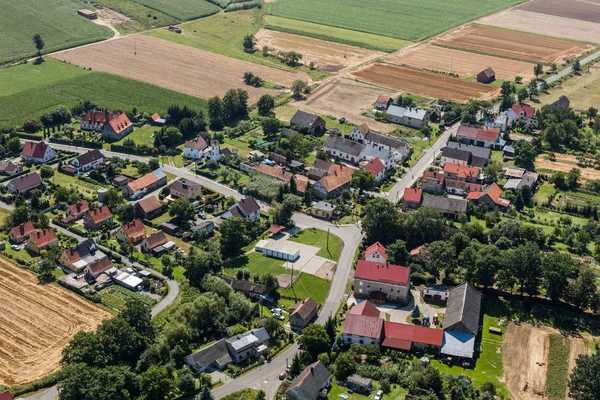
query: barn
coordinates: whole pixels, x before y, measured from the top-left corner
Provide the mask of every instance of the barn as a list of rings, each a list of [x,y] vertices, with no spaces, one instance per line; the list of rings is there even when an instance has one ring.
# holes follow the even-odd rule
[[[477,74],[477,81],[481,83],[490,83],[494,81],[496,79],[494,70],[490,67],[489,67]]]

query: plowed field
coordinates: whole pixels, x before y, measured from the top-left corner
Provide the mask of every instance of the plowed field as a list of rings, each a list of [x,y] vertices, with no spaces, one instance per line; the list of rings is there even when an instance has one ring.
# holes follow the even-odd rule
[[[468,25],[453,30],[435,40],[437,43],[461,49],[537,62],[555,63],[563,63],[564,59],[574,57],[593,49],[593,46],[517,32],[479,25]]]
[[[514,80],[515,76],[520,75],[526,82],[534,78],[533,71],[533,64],[526,62],[513,60],[475,53],[451,49],[432,45],[428,43],[423,43],[394,53],[386,58],[388,61],[402,65],[407,65],[412,67],[457,74],[462,77],[474,75],[487,68],[492,67],[496,75],[496,79]]]
[[[600,22],[600,1],[596,0],[533,0],[515,8],[522,10],[545,14],[597,23]]]
[[[289,87],[295,79],[307,79],[304,75],[277,69],[229,57],[145,35],[132,35],[125,37],[59,53],[55,57],[73,64],[118,75],[152,84],[200,98],[208,99],[214,96],[223,96],[227,90],[241,88],[248,92],[250,102],[254,103],[264,93],[276,94],[275,90],[251,87],[244,84],[243,76],[248,70],[268,82]]]
[[[0,259],[0,343],[0,385],[25,384],[39,379],[58,370],[62,350],[76,333],[82,330],[89,331],[94,330],[100,322],[111,317],[110,313],[86,301],[74,294],[54,284],[40,285],[34,275],[18,267]]]
[[[363,69],[353,73],[353,75],[362,79],[381,85],[406,92],[428,97],[443,99],[466,103],[471,99],[491,99],[498,95],[500,88],[467,81],[443,75],[416,70],[380,63],[374,63]]]

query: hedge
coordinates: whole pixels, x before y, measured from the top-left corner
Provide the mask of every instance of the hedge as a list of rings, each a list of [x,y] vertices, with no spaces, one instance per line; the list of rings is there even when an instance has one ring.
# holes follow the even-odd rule
[[[111,144],[110,149],[114,152],[119,152],[127,154],[142,155],[151,155],[154,149],[146,146],[137,146],[135,147],[119,145],[115,144]]]
[[[96,149],[102,149],[103,145],[101,142],[95,142],[84,140],[72,140],[62,139],[50,137],[49,141],[52,143],[62,144],[67,145],[81,147]]]

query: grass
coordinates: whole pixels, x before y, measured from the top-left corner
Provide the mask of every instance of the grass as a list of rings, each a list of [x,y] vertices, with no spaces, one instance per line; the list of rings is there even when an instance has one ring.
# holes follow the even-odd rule
[[[202,111],[208,106],[205,100],[186,95],[145,83],[105,73],[87,71],[71,65],[54,60],[47,60],[42,64],[34,67],[30,65],[22,65],[0,70],[0,107],[3,111],[0,115],[0,128],[19,125],[27,118],[36,117],[61,105],[72,107],[84,100],[90,100],[100,107],[114,110],[129,111],[135,106],[140,113],[166,113],[169,106],[175,104],[185,105]]]
[[[329,233],[329,244],[327,247],[327,238],[328,232],[315,229],[305,229],[289,239],[291,241],[313,246],[321,248],[317,254],[317,255],[331,260],[338,261],[343,247],[343,243],[341,239],[333,234]]]
[[[204,0],[179,0],[175,1],[171,0],[132,0],[137,3],[141,4],[153,10],[159,11],[169,16],[182,20],[187,20],[199,18],[214,14],[219,12],[220,8],[216,5]]]
[[[279,289],[280,294],[290,297],[295,297],[301,299],[305,299],[311,296],[318,304],[324,304],[329,290],[330,282],[326,280],[307,273],[301,273],[294,283],[288,289]]]
[[[97,189],[103,188],[101,185],[97,185],[87,182],[81,180],[76,177],[67,175],[59,172],[55,170],[54,176],[47,180],[56,184],[66,188],[75,188],[78,192],[87,196],[97,197]]]
[[[252,276],[256,274],[263,275],[270,273],[276,276],[282,274],[288,273],[288,270],[283,267],[284,261],[279,259],[264,257],[258,253],[250,253],[252,254],[242,256],[226,264],[225,265],[225,275],[235,276],[238,269],[243,268],[249,270]]]
[[[280,0],[276,2],[267,4],[266,9],[269,14],[365,32],[414,41],[422,40],[467,22],[493,13],[521,2],[517,0],[480,1],[476,0],[450,0],[443,2],[435,0],[423,0],[416,2],[405,0],[330,0],[325,3],[319,0]]]
[[[562,95],[567,96],[571,103],[570,106],[576,110],[581,111],[587,110],[592,106],[597,108],[600,103],[600,65],[594,65],[590,67],[590,73],[583,73],[580,75],[575,75],[570,78],[559,86],[558,85],[551,89],[549,94],[543,94],[539,97],[540,105],[550,104],[556,100]],[[587,71],[588,67],[584,65],[584,71]]]
[[[383,36],[325,25],[270,15],[264,16],[264,25],[266,29],[281,31],[345,44],[376,50],[387,52],[392,52],[407,46],[412,43],[407,41],[387,36]]]
[[[134,131],[116,143],[120,144],[127,138],[132,139],[138,145],[148,145],[152,147],[154,146],[154,140],[153,136],[155,131],[159,130],[161,129],[154,126],[149,125],[145,125],[139,128],[135,128]]]
[[[555,190],[554,186],[548,183],[544,183],[544,184],[538,186],[538,190],[534,196],[534,200],[541,204],[541,202],[546,203],[547,201],[549,196],[553,194]]]
[[[44,53],[50,52],[105,39],[111,37],[112,33],[108,28],[95,24],[91,21],[77,14],[76,10],[87,7],[80,1],[74,0],[3,0],[0,16],[0,63],[35,56],[35,48],[32,42],[33,35],[39,33],[45,43]]]
[[[110,308],[120,312],[126,309],[126,302],[128,298],[137,297],[145,304],[151,307],[157,302],[154,299],[146,295],[131,291],[122,287],[114,285],[105,288],[99,292],[103,304]]]
[[[552,400],[563,400],[567,391],[568,371],[569,364],[570,344],[568,339],[559,335],[550,335],[550,340],[548,362],[546,384],[546,395]]]
[[[144,30],[157,26],[163,26],[177,24],[178,20],[161,12],[154,10],[132,0],[94,0],[94,3],[114,10],[130,18],[130,20],[116,24],[115,28],[122,34],[127,34]]]

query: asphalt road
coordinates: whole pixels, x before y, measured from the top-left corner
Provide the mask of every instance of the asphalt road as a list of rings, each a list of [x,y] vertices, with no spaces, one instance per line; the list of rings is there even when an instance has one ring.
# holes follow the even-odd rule
[[[572,66],[570,66],[550,77],[544,80],[549,84],[558,81],[558,80],[572,72]],[[600,57],[600,51],[598,51],[580,60],[580,65],[582,66],[591,62]]]

